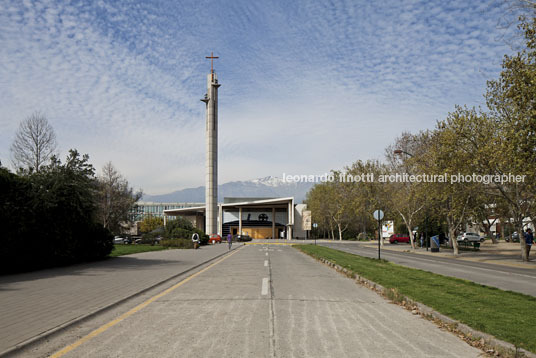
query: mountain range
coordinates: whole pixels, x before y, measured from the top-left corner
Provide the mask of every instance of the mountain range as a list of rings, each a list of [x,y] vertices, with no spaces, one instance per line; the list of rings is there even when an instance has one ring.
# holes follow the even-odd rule
[[[314,183],[303,183],[287,182],[280,178],[270,176],[266,177],[245,181],[235,181],[222,184],[218,186],[218,201],[223,202],[224,197],[242,197],[246,198],[269,197],[288,197],[293,196],[296,203],[301,203],[305,198],[307,193],[312,187]],[[194,188],[188,188],[161,195],[144,195],[141,201],[150,202],[180,202],[201,203],[205,201],[205,186],[201,186]]]

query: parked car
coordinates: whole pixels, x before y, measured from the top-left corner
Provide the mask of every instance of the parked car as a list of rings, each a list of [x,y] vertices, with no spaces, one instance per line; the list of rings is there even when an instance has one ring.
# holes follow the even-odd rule
[[[132,240],[130,238],[126,237],[115,236],[113,242],[115,244],[131,244],[132,242]]]
[[[390,236],[389,241],[392,244],[405,243],[409,243],[410,241],[410,240],[409,236],[402,234],[394,234]]]
[[[210,235],[208,243],[210,244],[221,243],[222,241],[222,239],[220,235],[216,234],[211,234],[213,235]]]
[[[476,233],[472,232],[465,232],[457,237],[457,241],[460,242],[479,242],[483,241],[480,236]]]
[[[516,230],[516,232],[513,232],[510,236],[506,236],[505,239],[508,243],[510,241],[515,242],[519,242],[520,238],[519,234]]]
[[[135,239],[134,242],[136,244],[153,245],[151,246],[158,245],[159,245],[161,241],[161,240],[165,239],[161,236],[157,236],[155,237],[144,237]]]
[[[233,238],[234,241],[243,242],[250,241],[253,239],[248,235],[235,235]]]

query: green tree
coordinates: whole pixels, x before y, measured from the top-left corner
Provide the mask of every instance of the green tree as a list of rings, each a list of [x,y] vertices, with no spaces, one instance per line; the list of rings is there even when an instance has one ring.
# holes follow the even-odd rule
[[[421,158],[421,163],[425,172],[430,175],[441,176],[446,174],[446,182],[441,181],[426,183],[425,188],[428,200],[432,201],[435,210],[440,216],[444,217],[447,224],[450,244],[453,248],[454,255],[458,255],[457,233],[470,216],[471,206],[475,204],[476,197],[475,193],[478,189],[479,184],[473,181],[457,180],[453,182],[451,178],[458,178],[470,176],[475,172],[474,162],[475,152],[467,149],[475,139],[471,137],[471,132],[468,127],[473,126],[475,117],[471,116],[474,112],[458,107],[455,112],[449,114],[446,120],[439,122],[430,139],[428,148]]]
[[[164,226],[164,221],[162,217],[152,216],[154,215],[150,215],[148,216],[147,216],[140,222],[139,227],[140,232],[144,233],[148,233],[156,229]]]
[[[390,208],[400,216],[409,234],[411,247],[415,250],[415,240],[413,231],[415,223],[423,212],[427,201],[425,183],[415,181],[405,180],[398,182],[386,183],[386,188],[389,192],[388,199]],[[393,174],[399,174],[416,175],[420,174],[417,158],[421,153],[425,151],[430,137],[429,132],[422,132],[416,135],[405,132],[397,138],[393,144],[387,147],[386,154],[389,170]]]
[[[352,195],[347,198],[351,201],[352,209],[354,213],[354,220],[362,222],[362,228],[373,227],[376,231],[377,223],[372,214],[375,210],[380,209],[385,212],[385,220],[392,215],[389,205],[389,193],[388,189],[389,183],[379,182],[379,176],[387,174],[387,167],[378,161],[371,160],[365,161],[358,160],[349,167],[346,168],[346,174],[353,177],[355,181],[351,184],[353,187]],[[383,239],[380,244],[383,246]]]
[[[133,188],[129,187],[129,183],[115,168],[110,161],[103,166],[101,175],[98,178],[98,219],[104,228],[108,229],[114,233],[120,233],[121,223],[128,222],[129,218],[129,213],[133,206],[142,196],[141,191],[135,193]]]
[[[325,233],[327,231],[329,236],[330,229],[329,231],[331,220],[328,208],[330,204],[328,195],[329,189],[325,183],[319,183],[312,188],[307,194],[305,201],[309,209],[312,213],[312,221],[318,223],[319,227],[318,230]]]
[[[494,143],[494,150],[487,159],[489,168],[495,173],[506,174],[524,175],[526,180],[522,182],[509,182],[496,184],[496,189],[508,204],[510,215],[519,233],[523,233],[524,227],[523,220],[536,212],[535,205],[536,183],[533,179],[536,168],[536,17],[529,20],[522,18],[519,27],[524,32],[525,48],[514,56],[505,56],[503,61],[501,74],[497,80],[489,81],[486,96],[487,104],[491,112],[491,116],[500,131],[500,135]],[[523,240],[520,240],[521,258],[527,261],[527,255]]]
[[[111,233],[96,222],[96,193],[97,185],[94,174],[94,170],[87,155],[81,156],[76,150],[71,150],[64,163],[52,156],[50,164],[42,166],[38,172],[27,172],[20,175],[15,175],[2,168],[0,177],[2,190],[6,192],[2,197],[0,209],[0,216],[7,229],[2,236],[2,249],[0,253],[0,265],[3,271],[17,271],[68,264],[76,262],[99,259],[108,255],[113,246]],[[8,267],[4,266],[7,262],[15,263]]]

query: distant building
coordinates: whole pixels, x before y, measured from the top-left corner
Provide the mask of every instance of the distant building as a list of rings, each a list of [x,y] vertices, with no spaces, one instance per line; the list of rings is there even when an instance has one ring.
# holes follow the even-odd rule
[[[197,207],[205,204],[203,203],[179,203],[175,202],[171,203],[145,202],[137,202],[130,212],[130,220],[134,222],[141,221],[147,216],[164,217],[164,210],[179,209],[184,208]],[[174,219],[174,217],[169,217],[168,215],[168,219]]]
[[[303,212],[306,208],[306,204],[295,204],[293,196],[283,198],[224,198],[224,203],[218,204],[217,233],[224,237],[229,234],[235,235],[239,234],[248,235],[256,239],[273,239],[282,238],[286,239],[297,238],[305,238],[307,234],[303,229],[302,218]],[[191,221],[194,226],[201,230],[205,229],[206,213],[206,205],[200,205],[174,209],[165,209],[164,222],[171,217],[181,216]]]

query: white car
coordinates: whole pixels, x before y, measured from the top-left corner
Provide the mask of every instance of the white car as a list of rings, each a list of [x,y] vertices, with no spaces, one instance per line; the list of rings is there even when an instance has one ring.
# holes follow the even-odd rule
[[[482,241],[480,237],[481,236],[476,233],[470,232],[466,232],[461,235],[458,236],[457,239],[458,242],[464,241],[465,242],[478,242]]]
[[[115,236],[113,242],[115,244],[129,244],[130,242],[131,241],[127,238],[124,238],[119,236]]]

